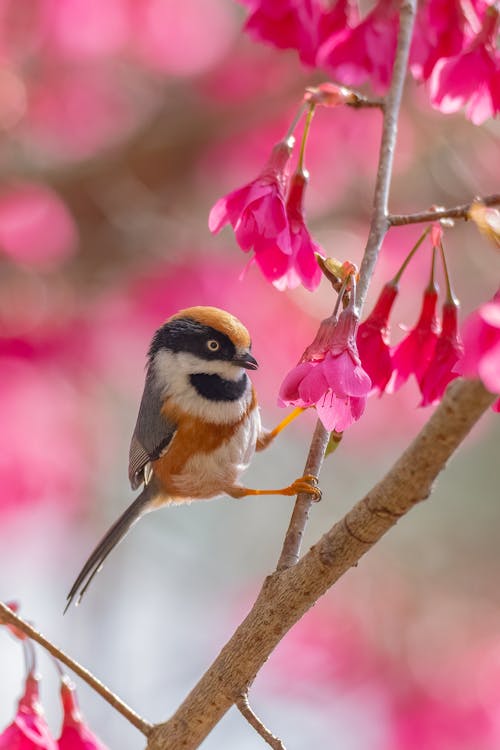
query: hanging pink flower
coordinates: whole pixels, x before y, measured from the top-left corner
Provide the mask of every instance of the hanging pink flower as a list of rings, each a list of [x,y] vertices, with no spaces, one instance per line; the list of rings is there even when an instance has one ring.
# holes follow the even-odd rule
[[[26,678],[25,691],[19,702],[17,713],[14,720],[4,731],[0,736],[0,750],[58,750],[55,740],[51,737],[50,732],[44,717],[42,708],[39,702],[39,681],[31,671]]]
[[[413,76],[420,81],[427,81],[430,76],[437,61],[442,58],[447,58],[459,54],[473,35],[472,31],[469,26],[461,2],[457,0],[429,0],[420,6],[417,15],[413,40],[410,55],[410,65]]]
[[[107,746],[102,743],[88,728],[85,724],[79,709],[75,688],[68,678],[64,677],[61,681],[61,697],[63,709],[63,723],[60,737],[58,741],[58,746],[59,750],[108,750]]]
[[[393,352],[392,362],[395,375],[394,381],[389,385],[389,390],[393,392],[399,389],[413,373],[419,383],[428,367],[433,356],[439,333],[439,325],[436,315],[437,291],[434,286],[429,286],[424,293],[423,301],[420,316],[416,325],[400,343]]]
[[[442,313],[442,329],[427,369],[419,379],[419,384],[422,395],[421,406],[426,406],[440,401],[447,386],[457,375],[453,370],[463,353],[464,349],[458,329],[458,314],[459,306],[457,302],[450,300],[444,303]]]
[[[270,43],[281,49],[296,49],[303,64],[314,66],[318,50],[323,42],[345,27],[350,10],[347,0],[339,0],[328,7],[327,3],[316,0],[242,0],[251,10],[244,28],[254,39]]]
[[[500,54],[497,49],[496,44],[500,14],[498,9],[492,5],[487,8],[481,30],[463,50],[454,56],[439,59],[433,69],[430,79],[430,92],[432,105],[444,113],[453,113],[465,107],[466,115],[474,124],[479,125],[500,111]]]
[[[309,291],[314,291],[320,283],[321,277],[321,271],[316,260],[315,252],[324,255],[320,246],[313,241],[306,226],[304,216],[304,194],[308,179],[308,174],[302,171],[294,174],[291,179],[286,205],[286,213],[289,224],[291,247],[291,254],[288,258],[288,268],[283,277],[274,281],[274,285],[280,290],[296,288],[301,282]]]
[[[338,321],[333,316],[322,323],[315,340],[305,351],[298,365],[289,372],[281,385],[278,402],[282,406],[292,405],[304,408],[315,406],[319,417],[327,430],[342,432],[362,416],[371,386],[371,380],[361,365],[356,346],[356,334],[358,323],[358,317],[351,301],[349,305],[340,315]],[[351,300],[355,297],[353,289]]]
[[[463,335],[465,352],[463,358],[456,369],[461,374],[467,377],[480,378],[487,390],[493,393],[500,393],[500,289],[492,300],[484,304],[471,314],[464,324]],[[500,399],[494,406],[496,411],[500,411]]]
[[[273,282],[285,275],[289,265],[289,257],[292,252],[289,228],[285,205],[286,170],[291,155],[294,139],[291,137],[285,141],[279,142],[274,148],[268,163],[264,170],[252,182],[220,199],[211,210],[209,217],[209,229],[215,234],[227,224],[231,224],[234,230],[237,242],[245,252],[254,251],[255,260],[266,278]]]
[[[393,282],[388,282],[383,288],[373,310],[364,322],[359,327],[357,337],[358,352],[363,366],[372,381],[372,390],[379,390],[380,394],[384,392],[393,372],[392,356],[389,344],[389,325],[388,321],[390,313],[398,292],[398,285]]]
[[[399,5],[392,0],[380,0],[371,12],[360,22],[352,27],[346,27],[342,33],[334,35],[327,39],[319,51],[317,60],[319,65],[323,67],[334,77],[349,85],[359,85],[368,80],[376,91],[384,90],[388,87],[391,77],[397,43],[397,36],[399,24]]]

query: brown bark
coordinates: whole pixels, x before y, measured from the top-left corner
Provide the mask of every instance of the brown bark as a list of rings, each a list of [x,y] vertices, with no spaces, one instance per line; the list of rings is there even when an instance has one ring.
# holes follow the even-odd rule
[[[429,496],[434,481],[470,430],[495,398],[487,392],[479,381],[457,381],[452,384],[444,398],[427,424],[382,480],[340,521],[325,534],[296,565],[267,578],[252,609],[213,663],[170,720],[154,727],[149,735],[148,750],[194,750],[248,687],[275,647],[287,632],[317,600],[348,570],[404,515],[416,504]]]

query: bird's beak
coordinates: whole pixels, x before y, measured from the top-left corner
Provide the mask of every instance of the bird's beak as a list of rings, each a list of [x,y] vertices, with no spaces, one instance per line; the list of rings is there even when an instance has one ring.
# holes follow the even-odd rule
[[[232,361],[235,364],[239,366],[247,369],[254,370],[258,369],[258,363],[254,357],[248,352],[240,354],[236,354]]]

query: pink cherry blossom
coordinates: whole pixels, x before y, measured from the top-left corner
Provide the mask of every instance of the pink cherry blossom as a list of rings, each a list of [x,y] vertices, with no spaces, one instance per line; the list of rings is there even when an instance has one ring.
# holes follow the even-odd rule
[[[204,73],[221,61],[229,50],[236,34],[237,28],[236,18],[230,5],[216,0],[183,0],[181,8],[177,0],[141,0],[128,3],[130,10],[133,27],[131,43],[140,61],[153,70],[173,76],[186,77]]]
[[[392,0],[380,0],[371,12],[359,23],[351,28],[346,27],[343,32],[327,39],[319,51],[317,61],[323,67],[334,77],[349,85],[359,85],[369,80],[375,90],[385,90],[389,84],[396,50],[399,12],[399,5]]]
[[[454,56],[442,58],[435,64],[430,79],[430,95],[433,106],[445,113],[453,113],[465,107],[466,115],[474,124],[479,125],[500,111],[500,54],[496,47],[499,21],[499,10],[491,5],[487,10],[481,30],[463,50]]]
[[[17,262],[40,267],[58,264],[73,254],[76,248],[77,237],[75,224],[67,208],[58,195],[46,186],[24,182],[10,185],[4,189],[0,195],[0,246],[2,251]]]
[[[304,216],[304,193],[308,178],[307,174],[303,172],[296,172],[291,179],[286,205],[286,211],[289,224],[291,247],[288,270],[281,279],[277,279],[273,284],[280,290],[288,288],[293,289],[301,283],[310,291],[314,291],[320,283],[321,277],[321,271],[316,260],[315,253],[324,254],[319,245],[313,241],[306,226]]]
[[[270,43],[281,49],[294,49],[298,51],[301,62],[314,67],[318,50],[324,41],[339,32],[345,27],[350,9],[346,0],[339,0],[330,7],[319,0],[242,0],[251,10],[244,28],[253,38]]]
[[[439,59],[453,56],[460,53],[473,33],[468,26],[462,3],[458,0],[429,0],[421,5],[417,14],[415,29],[410,56],[410,65],[413,76],[420,81],[427,81],[431,74],[435,65]]]
[[[315,340],[305,351],[298,365],[289,372],[281,385],[278,402],[280,406],[292,405],[304,408],[315,406],[319,417],[327,430],[342,432],[354,422],[360,419],[364,411],[368,393],[371,387],[371,380],[361,365],[356,346],[356,334],[358,323],[358,317],[351,303],[340,315],[338,321],[332,317],[322,323]]]
[[[382,395],[391,377],[393,371],[392,356],[389,344],[389,326],[388,321],[390,313],[398,292],[398,286],[393,282],[388,282],[383,288],[373,310],[367,318],[359,327],[357,337],[357,344],[360,358],[363,366],[371,379],[373,391],[377,389]]]
[[[123,48],[127,41],[129,32],[127,7],[126,0],[107,0],[104,4],[98,0],[54,0],[50,5],[51,15],[49,27],[50,41],[59,53],[64,57],[75,60],[97,58],[117,54]]]
[[[439,333],[439,324],[436,316],[437,292],[433,285],[425,290],[420,316],[415,326],[394,350],[392,362],[395,376],[388,389],[391,393],[398,390],[413,373],[419,382],[429,365],[433,356]]]
[[[421,406],[426,406],[440,401],[447,386],[458,375],[452,371],[463,353],[463,346],[458,329],[458,304],[451,300],[444,303],[442,313],[442,329],[427,369],[419,379],[419,384],[422,395]]]
[[[287,273],[292,249],[284,196],[286,177],[286,170],[291,154],[293,143],[293,137],[277,144],[274,148],[268,163],[263,171],[252,182],[220,199],[211,210],[209,217],[209,229],[215,233],[228,223],[232,224],[238,244],[246,252],[254,250],[255,260],[266,278],[273,282],[281,278]]]
[[[464,347],[464,356],[456,370],[466,377],[480,378],[487,389],[493,393],[500,393],[500,290],[495,296],[493,300],[480,306],[465,322],[463,331]],[[494,406],[495,410],[500,410],[500,399]]]
[[[63,721],[61,733],[58,743],[59,750],[108,750],[107,746],[102,743],[88,728],[85,724],[79,709],[75,688],[67,678],[63,678],[61,682],[61,697],[63,709]]]
[[[39,691],[38,680],[31,671],[26,678],[25,691],[19,702],[17,712],[13,722],[8,726],[0,736],[0,750],[58,750],[55,740],[51,737],[50,732],[44,717],[42,708],[39,702]]]

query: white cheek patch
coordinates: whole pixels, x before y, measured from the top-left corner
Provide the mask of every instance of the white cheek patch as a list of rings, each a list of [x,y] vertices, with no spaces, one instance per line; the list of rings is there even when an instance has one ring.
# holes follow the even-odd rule
[[[239,400],[232,401],[220,401],[216,402],[202,397],[190,383],[190,374],[215,374],[225,379],[236,381],[240,379],[244,373],[244,369],[235,366],[228,362],[218,361],[204,361],[194,355],[184,352],[175,353],[167,350],[160,350],[154,357],[154,372],[156,382],[161,389],[164,396],[172,399],[173,403],[194,417],[200,418],[205,421],[220,424],[229,424],[239,420],[245,413],[252,400],[252,392],[250,380],[245,391]]]

